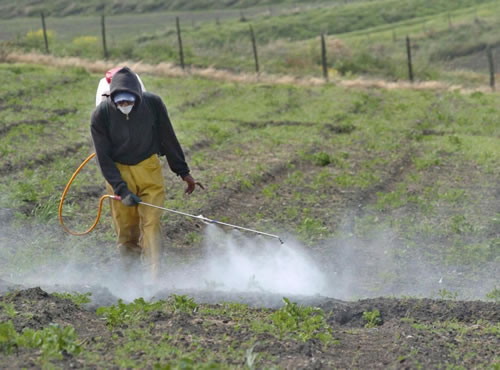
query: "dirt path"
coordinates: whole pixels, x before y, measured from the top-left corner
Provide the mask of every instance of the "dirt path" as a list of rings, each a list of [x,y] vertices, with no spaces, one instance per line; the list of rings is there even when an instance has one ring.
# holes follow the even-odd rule
[[[247,73],[238,73],[212,68],[203,68],[189,67],[189,75],[230,82],[243,83],[290,84],[305,86],[316,86],[331,83],[349,88],[372,88],[395,89],[430,90],[453,91],[460,91],[464,93],[479,91],[487,93],[492,91],[488,86],[480,86],[474,89],[466,88],[460,85],[454,85],[439,81],[427,81],[410,83],[406,81],[391,82],[380,79],[366,79],[362,78],[347,80],[338,79],[327,82],[320,78],[314,77],[302,77],[287,75],[274,75],[262,73],[258,75]],[[81,67],[93,73],[102,73],[118,65],[129,65],[135,72],[162,76],[177,77],[182,76],[186,73],[179,67],[171,63],[160,63],[156,65],[131,61],[91,61],[76,57],[57,57],[43,54],[11,52],[5,56],[4,61],[14,63],[32,63],[56,67]]]

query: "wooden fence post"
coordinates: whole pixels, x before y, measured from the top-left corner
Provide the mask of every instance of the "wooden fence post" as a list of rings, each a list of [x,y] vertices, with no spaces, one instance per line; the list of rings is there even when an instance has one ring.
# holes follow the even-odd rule
[[[412,60],[411,49],[411,45],[409,36],[406,37],[407,54],[408,60],[408,65],[409,79],[413,84],[414,79],[413,72]]]
[[[101,17],[101,27],[102,35],[103,53],[104,59],[108,59],[108,53],[106,39],[105,19],[105,16],[104,13]]]
[[[492,46],[488,45],[487,50],[487,54],[489,67],[490,77],[490,86],[493,91],[495,90],[495,70],[493,56],[492,52],[491,47]]]
[[[328,75],[327,60],[326,49],[325,36],[323,32],[321,35],[321,52],[322,62],[323,76],[326,81],[328,81]]]
[[[254,57],[255,61],[255,66],[256,72],[258,75],[259,71],[259,65],[257,49],[256,40],[252,25],[250,23],[249,27],[250,29],[250,33],[252,44]]]
[[[181,31],[179,17],[176,17],[176,24],[178,40],[179,48],[180,63],[183,70],[185,69],[184,58],[183,48],[181,35]]]
[[[48,55],[49,52],[48,38],[47,33],[46,26],[44,13],[42,10],[41,14],[41,18],[43,33],[45,45],[45,50]]]

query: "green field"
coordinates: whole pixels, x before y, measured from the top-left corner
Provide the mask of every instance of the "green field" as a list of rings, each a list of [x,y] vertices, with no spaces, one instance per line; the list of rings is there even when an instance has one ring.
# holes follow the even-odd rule
[[[363,237],[389,230],[396,235],[399,247],[389,252],[406,256],[430,255],[429,264],[439,266],[467,265],[467,273],[476,274],[490,264],[497,267],[499,242],[497,228],[499,215],[495,203],[499,153],[497,142],[499,134],[497,94],[398,90],[394,91],[346,89],[329,85],[308,88],[289,85],[224,83],[192,77],[165,78],[143,75],[146,86],[164,97],[194,173],[209,188],[188,199],[183,197],[181,184],[167,170],[165,174],[169,188],[168,207],[248,226],[293,234],[311,247],[331,238]],[[7,81],[1,98],[2,114],[0,204],[8,213],[10,222],[22,229],[26,223],[54,225],[56,234],[65,235],[57,227],[57,206],[60,193],[71,174],[93,149],[89,141],[88,124],[98,76],[89,74],[83,69],[55,69],[31,65],[2,65],[2,80]],[[92,220],[103,185],[98,169],[93,163],[78,179],[69,196],[65,217],[70,224],[80,230]],[[181,225],[187,228],[182,233],[176,232],[171,244],[174,249],[185,245],[196,250],[200,230],[176,216],[166,216],[167,234]],[[53,245],[48,249],[17,249],[10,252],[25,263],[50,259],[61,252],[59,246]],[[99,236],[109,242],[111,231],[106,219],[91,239],[81,238],[68,252],[92,247]],[[19,267],[2,258],[2,271],[16,272]],[[481,295],[493,287],[482,284]]]
[[[72,172],[93,151],[89,138],[89,117],[99,76],[81,69],[3,63],[0,67],[1,80],[7,82],[0,97],[0,289],[6,281],[43,284],[56,291],[78,291],[77,295],[49,296],[38,290],[24,290],[2,296],[0,309],[0,350],[5,351],[5,360],[22,367],[30,363],[65,367],[76,361],[86,366],[203,368],[202,362],[217,367],[288,366],[287,353],[296,357],[302,369],[312,365],[307,347],[322,357],[323,366],[369,366],[377,352],[369,351],[368,344],[357,353],[352,352],[353,343],[365,338],[368,342],[396,346],[385,364],[398,364],[403,358],[415,365],[436,366],[445,362],[457,366],[492,366],[499,359],[493,355],[498,334],[498,303],[480,303],[475,309],[457,299],[499,300],[496,275],[500,262],[498,183],[500,170],[498,94],[402,90],[348,89],[327,84],[310,88],[290,84],[233,84],[194,77],[169,78],[142,74],[147,89],[158,93],[166,103],[194,176],[207,187],[186,199],[182,184],[166,167],[167,207],[281,235],[286,240],[281,253],[277,240],[257,239],[255,246],[247,234],[240,251],[258,247],[253,258],[278,251],[280,254],[298,248],[314,262],[327,281],[320,294],[343,299],[397,295],[400,298],[354,302],[351,306],[318,296],[302,304],[321,306],[325,311],[309,308],[298,310],[292,301],[278,309],[251,308],[240,303],[218,304],[227,301],[246,302],[239,293],[216,296],[220,282],[205,279],[203,291],[175,290],[186,278],[176,273],[203,274],[196,263],[207,258],[206,245],[219,239],[222,247],[230,242],[230,229],[217,231],[178,215],[164,214],[165,266],[165,289],[155,293],[158,303],[138,301],[109,306],[113,302],[97,284],[107,286],[117,275],[100,280],[118,258],[107,205],[98,228],[86,237],[68,236],[58,225],[57,210],[60,195]],[[92,160],[79,176],[70,191],[64,210],[65,221],[74,230],[85,230],[96,216],[97,200],[105,191],[99,170]],[[405,334],[395,345],[394,338],[409,332],[434,348],[446,337],[434,336],[436,331],[447,333],[447,338],[460,338],[467,332],[476,338],[474,347],[459,341],[457,346],[425,355],[425,344],[415,353]],[[261,295],[266,294],[266,280],[254,275],[249,282],[258,292],[246,298],[252,305],[269,305]],[[70,305],[67,297],[85,304],[90,290],[96,303],[109,302],[107,308],[92,311]],[[361,321],[349,321],[335,314],[348,308],[353,320],[359,312],[364,313]],[[427,301],[407,296],[446,299]],[[394,313],[406,306],[404,318]],[[190,293],[205,303],[194,303]],[[282,263],[292,263],[284,253]],[[370,331],[370,326],[380,326],[380,331]],[[48,326],[51,321],[64,326]]]

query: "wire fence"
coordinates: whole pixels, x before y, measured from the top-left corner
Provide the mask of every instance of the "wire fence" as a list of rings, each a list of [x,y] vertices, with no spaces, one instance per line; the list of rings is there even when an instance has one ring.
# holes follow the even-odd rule
[[[415,66],[414,52],[418,52],[427,39],[432,40],[440,30],[436,30],[435,27],[428,27],[424,21],[419,37],[416,37],[416,43],[410,34],[405,34],[404,53],[406,55],[407,67],[407,78],[411,83],[418,79],[418,70]],[[484,52],[484,59],[487,63],[489,78],[489,85],[494,91],[495,87],[495,63],[493,51],[497,45],[493,45],[486,43],[479,43],[475,50],[471,49],[471,54],[473,53],[477,56]],[[328,45],[325,40],[329,37],[334,37],[334,35],[329,36],[325,33],[321,33],[318,37],[319,41],[319,54],[318,58],[322,76],[326,82],[330,79],[329,73],[331,62],[327,57],[332,54],[328,52]],[[182,69],[186,69],[190,64],[186,62],[185,41],[183,38],[183,23],[178,15],[175,19],[175,32],[177,41],[178,57],[177,62]],[[254,27],[249,22],[248,33],[248,48],[253,56],[255,73],[259,74],[262,70],[262,65],[259,60],[259,47],[258,40],[254,31]],[[102,57],[107,60],[110,56],[110,49],[108,44],[107,25],[105,14],[100,17],[100,24],[102,47]],[[49,34],[45,14],[41,12],[40,17],[42,28],[44,44],[44,51],[48,54],[52,52],[49,43]],[[455,25],[451,13],[446,13],[447,29],[451,31],[455,28],[461,25],[457,22]],[[388,30],[391,34],[392,43],[398,45],[400,39],[395,28]],[[477,10],[472,16],[471,22],[479,24],[486,21],[478,19]],[[248,20],[243,12],[239,12],[240,22],[248,22]],[[369,43],[371,36],[369,32],[365,32],[365,36]],[[185,19],[184,25],[190,25]],[[217,17],[215,23],[221,22]],[[190,27],[196,27],[193,22]],[[268,11],[272,14],[272,9]]]

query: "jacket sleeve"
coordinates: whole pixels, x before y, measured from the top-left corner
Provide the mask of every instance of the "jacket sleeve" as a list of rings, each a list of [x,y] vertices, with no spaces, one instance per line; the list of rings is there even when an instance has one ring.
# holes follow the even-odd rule
[[[159,149],[160,155],[165,155],[167,159],[170,169],[179,176],[184,177],[189,174],[190,170],[185,160],[185,156],[176,136],[166,108],[160,97],[156,96],[154,98],[159,139]]]
[[[112,186],[114,193],[122,197],[124,197],[131,192],[122,177],[111,156],[111,142],[106,125],[107,118],[104,117],[103,110],[98,106],[94,111],[91,118],[91,134],[93,141],[99,166],[106,181]],[[105,101],[101,105],[106,103]]]

